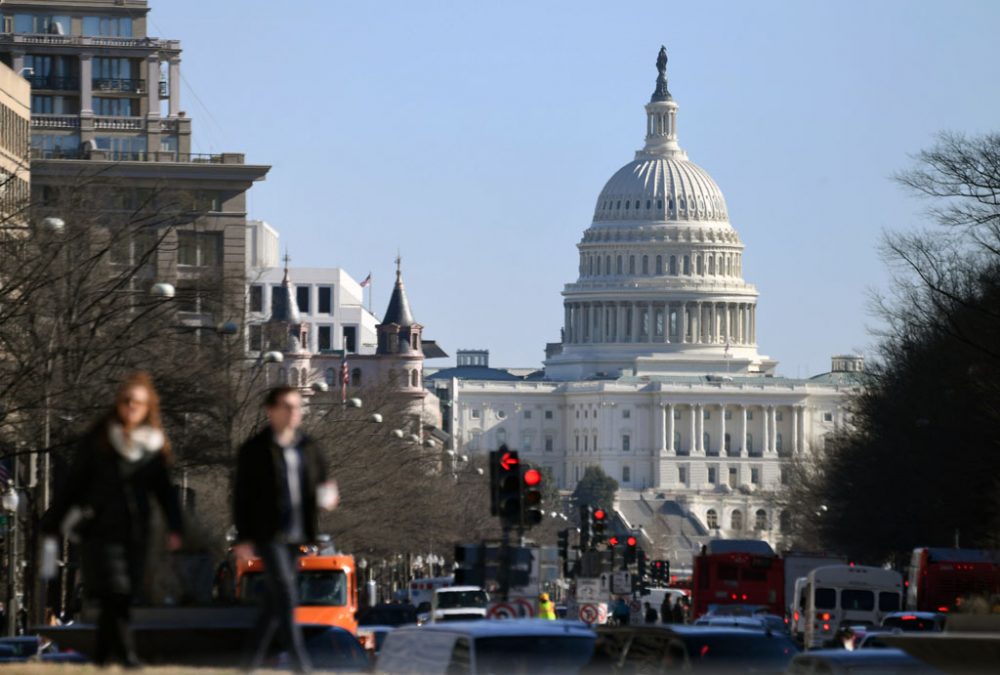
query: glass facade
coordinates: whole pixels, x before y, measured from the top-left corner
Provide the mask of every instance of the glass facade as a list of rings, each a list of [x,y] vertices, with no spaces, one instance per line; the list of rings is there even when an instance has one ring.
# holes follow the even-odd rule
[[[82,34],[85,36],[99,36],[132,37],[133,33],[133,20],[129,17],[88,16],[83,18],[82,23]]]
[[[69,35],[71,27],[70,17],[63,15],[31,14],[19,13],[14,15],[13,27],[15,33],[26,33],[64,35]]]
[[[143,136],[99,136],[94,139],[98,149],[109,152],[111,159],[122,161],[142,161],[147,153],[147,139]]]

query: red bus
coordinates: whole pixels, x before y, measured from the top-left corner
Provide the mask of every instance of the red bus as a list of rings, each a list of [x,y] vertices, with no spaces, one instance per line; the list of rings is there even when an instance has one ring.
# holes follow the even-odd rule
[[[913,551],[907,582],[906,608],[916,611],[933,611],[946,612],[954,609],[960,598],[971,595],[989,596],[1000,592],[1000,555],[997,551],[949,548],[918,548]]]
[[[756,609],[780,616],[784,616],[784,575],[783,562],[766,542],[755,540],[711,540],[694,559],[692,586],[692,618],[697,618],[720,605],[744,605],[750,613]]]

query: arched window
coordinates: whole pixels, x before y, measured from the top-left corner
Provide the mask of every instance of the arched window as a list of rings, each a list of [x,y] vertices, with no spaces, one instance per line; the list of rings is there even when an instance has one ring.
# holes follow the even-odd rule
[[[658,255],[656,258],[656,275],[663,275],[663,261],[662,256]]]
[[[642,275],[649,275],[649,261],[648,256],[644,255],[642,258]]]
[[[630,482],[630,467],[624,466],[622,469],[622,483],[626,483]]]
[[[647,200],[646,203],[646,208],[648,211],[651,207],[651,200]]]
[[[686,254],[683,259],[683,275],[690,275],[691,271],[690,256]]]
[[[715,275],[715,256],[709,256],[708,261],[708,275]]]
[[[328,386],[333,386],[335,383],[335,370],[332,368],[326,368],[325,373],[324,380]]]
[[[621,207],[621,202],[619,199],[616,204],[616,209],[620,209]]]
[[[719,525],[717,512],[713,509],[709,509],[706,513],[706,526],[710,529],[718,529]]]
[[[607,255],[605,258],[605,274],[609,275],[613,274],[612,273],[611,255]]]
[[[671,255],[669,259],[669,274],[673,276],[677,276],[677,265],[676,256]]]
[[[755,514],[755,524],[754,526],[755,530],[763,530],[767,529],[767,512],[763,509],[758,509]]]
[[[599,275],[601,274],[601,257],[597,255],[596,264],[596,274]]]
[[[742,511],[737,509],[732,512],[731,517],[731,529],[737,531],[742,531],[744,526],[743,516]]]
[[[291,386],[299,386],[299,371],[295,368],[291,368],[290,371],[291,379],[291,383],[290,381]]]
[[[353,387],[361,386],[362,382],[362,372],[360,368],[353,368],[351,375],[351,383]]]
[[[657,207],[658,209],[662,209],[663,207],[663,200],[661,199],[659,200],[657,200]]]
[[[704,275],[704,270],[703,259],[701,255],[697,255],[696,258],[696,271],[698,275]]]
[[[616,273],[621,276],[623,272],[623,259],[621,255],[618,255],[616,263]]]
[[[594,271],[594,261],[593,256],[588,256],[588,274],[593,277]]]
[[[625,208],[627,211],[630,207],[630,201],[627,200],[625,203]]]
[[[635,256],[629,256],[629,274],[634,276],[636,269],[636,265]]]
[[[415,369],[411,373],[411,387],[415,388],[420,386],[419,381],[419,371]]]

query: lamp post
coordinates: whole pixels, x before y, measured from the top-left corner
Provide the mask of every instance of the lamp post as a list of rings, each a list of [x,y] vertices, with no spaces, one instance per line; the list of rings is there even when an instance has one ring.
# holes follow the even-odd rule
[[[0,500],[7,515],[7,551],[8,555],[7,566],[7,601],[6,605],[7,629],[7,634],[13,637],[16,633],[17,611],[17,584],[16,580],[17,570],[17,531],[16,520],[20,498],[13,483],[10,488],[5,492]]]

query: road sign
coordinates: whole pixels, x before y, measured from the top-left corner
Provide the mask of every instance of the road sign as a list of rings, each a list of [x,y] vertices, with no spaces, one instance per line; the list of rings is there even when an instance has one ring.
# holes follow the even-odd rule
[[[600,580],[594,579],[578,578],[576,581],[576,597],[579,602],[584,603],[601,601],[603,597]]]
[[[632,590],[630,573],[626,571],[618,571],[613,574],[611,582],[611,591],[615,594],[631,594]]]
[[[493,619],[509,619],[518,618],[518,612],[512,603],[502,602],[492,602],[489,606],[487,612],[487,617]]]
[[[592,625],[606,623],[608,616],[607,603],[588,603],[586,604],[581,604],[579,608],[579,619],[583,622]]]

